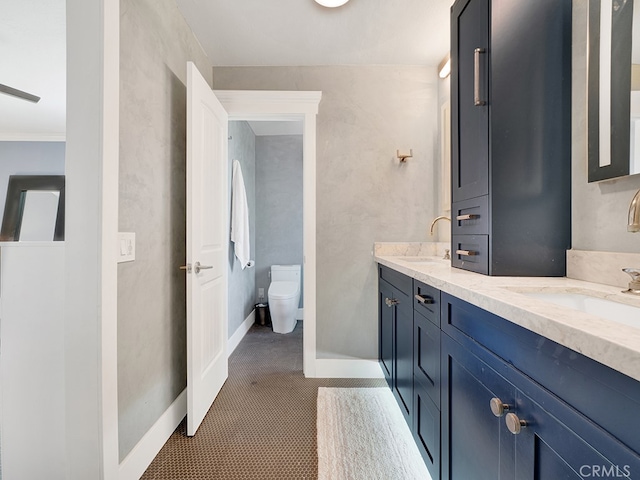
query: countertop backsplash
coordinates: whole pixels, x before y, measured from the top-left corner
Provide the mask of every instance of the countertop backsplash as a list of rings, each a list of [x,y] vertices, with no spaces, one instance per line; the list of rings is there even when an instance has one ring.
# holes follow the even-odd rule
[[[445,251],[451,249],[450,243],[446,242],[375,242],[372,251],[373,256],[437,256],[444,257]]]
[[[574,279],[614,286],[626,289],[630,280],[630,276],[622,271],[623,268],[633,268],[640,269],[640,253],[609,252],[576,250],[567,250],[567,277]]]

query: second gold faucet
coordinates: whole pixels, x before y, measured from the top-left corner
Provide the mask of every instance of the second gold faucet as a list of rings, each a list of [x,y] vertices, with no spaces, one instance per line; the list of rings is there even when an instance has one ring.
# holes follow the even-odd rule
[[[433,236],[434,232],[434,228],[436,224],[439,220],[449,220],[447,221],[451,222],[451,218],[443,215],[435,218],[432,222],[430,228],[430,236]]]

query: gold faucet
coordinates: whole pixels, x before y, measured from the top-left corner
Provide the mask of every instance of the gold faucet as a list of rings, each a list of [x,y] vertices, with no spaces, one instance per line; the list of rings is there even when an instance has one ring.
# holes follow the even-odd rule
[[[632,200],[630,205],[628,219],[628,226],[627,228],[628,232],[640,232],[640,189],[635,195]]]
[[[430,235],[433,236],[434,232],[434,228],[436,224],[439,220],[447,220],[451,223],[451,219],[449,217],[445,216],[439,216],[435,218],[431,224],[430,229]]]

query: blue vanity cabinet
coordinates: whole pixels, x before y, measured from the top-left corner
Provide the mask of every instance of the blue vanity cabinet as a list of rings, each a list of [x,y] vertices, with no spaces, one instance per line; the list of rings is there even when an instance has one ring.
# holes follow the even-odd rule
[[[518,276],[561,276],[565,275],[566,249],[570,248],[571,195],[571,0],[457,0],[452,7],[451,25],[452,211],[452,266],[484,274]]]
[[[389,385],[408,424],[411,425],[411,419],[413,399],[413,304],[411,295],[412,289],[412,279],[380,264],[379,269],[379,298],[378,302],[379,322],[379,361]]]
[[[459,299],[442,293],[442,457],[442,479],[453,480],[470,478],[492,480],[498,478],[533,479],[640,478],[639,434],[630,424],[640,417],[640,383],[579,354]],[[589,381],[582,383],[581,376],[589,374]]]

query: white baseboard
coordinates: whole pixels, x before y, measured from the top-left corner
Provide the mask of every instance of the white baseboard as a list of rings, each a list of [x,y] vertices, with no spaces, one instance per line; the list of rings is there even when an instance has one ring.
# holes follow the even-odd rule
[[[296,318],[298,320],[304,320],[304,308],[298,308]]]
[[[172,404],[146,433],[133,449],[119,465],[119,480],[137,480],[140,478],[185,416],[187,411],[187,391],[185,388]]]
[[[255,308],[247,317],[228,340],[227,345],[227,351],[229,357],[237,347],[248,331],[255,322]]]
[[[143,474],[174,431],[185,416],[187,409],[187,394],[185,389],[149,430],[127,456],[119,465],[119,480],[138,480]],[[248,316],[229,339],[227,344],[228,354],[232,353],[254,323],[255,319],[255,309]]]
[[[384,378],[384,374],[377,360],[349,359],[316,359],[315,364],[315,378]]]

